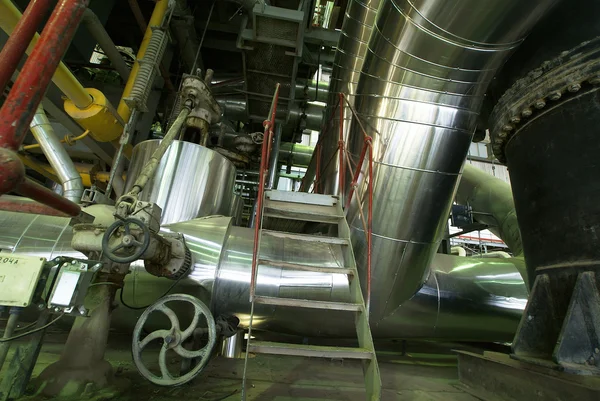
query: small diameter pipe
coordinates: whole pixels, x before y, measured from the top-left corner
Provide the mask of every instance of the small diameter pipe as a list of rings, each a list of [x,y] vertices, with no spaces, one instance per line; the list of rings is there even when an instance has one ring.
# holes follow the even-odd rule
[[[279,173],[278,168],[280,148],[282,133],[282,124],[278,124],[275,128],[275,135],[272,147],[271,157],[270,161],[269,174],[267,188],[272,189],[276,188],[278,180]]]
[[[41,24],[50,5],[51,0],[32,0],[29,3],[23,15],[19,20],[0,53],[0,59],[2,63],[0,67],[0,93],[4,92],[3,91],[17,67],[19,62],[37,31],[37,27]]]
[[[20,308],[11,307],[9,317],[4,331],[3,338],[6,339],[12,337],[17,325],[19,318]],[[10,346],[11,342],[2,342],[0,345],[0,371],[6,359]]]
[[[63,188],[63,197],[74,202],[80,202],[84,189],[81,177],[69,155],[56,136],[52,127],[41,105],[37,109],[36,113],[30,125],[31,131],[37,141],[41,147],[44,154],[57,175]]]
[[[154,152],[152,156],[143,168],[140,174],[137,178],[134,185],[127,195],[136,196],[141,192],[147,183],[153,176],[160,161],[176,137],[191,111],[189,106],[185,105],[182,109],[179,115],[170,128],[158,147]]]
[[[82,21],[106,55],[116,70],[124,81],[128,80],[130,72],[129,68],[104,27],[94,12],[87,8],[83,15]]]

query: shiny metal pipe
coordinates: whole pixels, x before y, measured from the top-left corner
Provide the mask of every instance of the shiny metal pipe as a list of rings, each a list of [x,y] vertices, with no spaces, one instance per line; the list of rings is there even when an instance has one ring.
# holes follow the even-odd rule
[[[49,163],[55,171],[63,188],[63,196],[69,200],[78,203],[81,199],[84,189],[80,175],[66,150],[56,135],[44,111],[43,107],[39,105],[30,125],[31,131],[41,148]]]
[[[343,93],[347,95],[350,102],[354,105],[354,98],[372,30],[380,3],[385,0],[350,0],[347,6],[333,65],[333,69],[330,81],[330,89],[325,124],[330,120],[330,115],[335,112],[331,125],[321,140],[321,155],[322,161],[319,174],[320,178],[319,188],[322,193],[337,194],[339,185],[338,181],[339,169],[338,142],[340,121],[339,112],[334,109],[338,103],[338,94]],[[305,175],[303,185],[307,189],[315,178],[317,162],[313,157]],[[348,106],[344,104],[339,106],[344,108],[344,139],[347,140],[351,122],[351,112]]]
[[[457,202],[472,207],[476,221],[489,225],[488,229],[503,240],[515,256],[523,255],[523,247],[511,188],[509,184],[466,162],[464,167],[456,195]]]
[[[525,271],[522,259],[480,259],[437,254],[433,260],[425,283],[414,297],[404,303],[386,318],[371,326],[374,335],[379,338],[432,338],[449,340],[490,341],[511,341],[526,303],[528,294],[519,269]],[[183,233],[194,258],[194,268],[190,275],[180,282],[174,292],[192,294],[211,306],[214,315],[235,315],[241,320],[241,327],[247,327],[250,311],[248,299],[253,243],[253,229],[230,226],[230,218],[213,216],[169,225],[164,230]],[[50,258],[61,255],[76,257],[84,256],[70,248],[72,233],[68,218],[5,212],[0,215],[0,226],[7,228],[0,232],[0,251],[5,252],[16,252]],[[289,313],[289,309],[256,304],[253,328],[305,336],[354,337],[356,333],[352,316],[345,312],[308,310]],[[257,292],[262,294],[336,301],[349,301],[348,279],[343,275],[285,270],[260,266]],[[276,259],[286,255],[287,261],[322,266],[340,266],[342,256],[338,248],[322,244],[309,248],[295,240],[263,236],[261,257]],[[171,280],[156,277],[145,272],[142,262],[135,262],[125,280],[124,299],[130,305],[138,306],[150,304],[172,284]],[[141,312],[119,307],[113,312],[112,323],[115,328],[130,332]]]
[[[146,184],[138,199],[144,201],[157,203],[162,209],[162,215],[161,224],[168,224],[210,215],[229,215],[235,182],[236,168],[230,161],[216,152],[202,146],[188,142],[174,141],[161,159],[153,175]],[[130,191],[144,166],[160,143],[160,140],[147,140],[134,147],[124,192]]]
[[[526,2],[518,0],[498,0],[482,2],[477,0],[385,0],[380,7],[368,46],[354,100],[357,112],[373,139],[374,155],[374,181],[371,318],[375,323],[391,314],[405,301],[419,291],[428,276],[428,268],[444,235],[444,229],[462,168],[476,125],[478,113],[488,86],[498,69],[518,46],[532,27],[557,0]],[[361,277],[365,277],[367,248],[355,198],[348,212],[354,248]],[[353,124],[348,135],[348,148],[352,157],[357,159],[365,140],[358,124]],[[365,209],[369,206],[364,171],[358,185]]]
[[[279,172],[279,156],[281,143],[282,129],[282,124],[276,124],[276,126],[271,152],[271,159],[269,162],[269,172],[267,184],[267,188],[272,189],[276,189],[278,180]]]
[[[282,143],[280,148],[279,157],[282,162],[283,163],[287,164],[287,160],[291,157],[293,166],[303,167],[307,167],[312,157],[315,148],[308,146],[294,143],[286,142]]]

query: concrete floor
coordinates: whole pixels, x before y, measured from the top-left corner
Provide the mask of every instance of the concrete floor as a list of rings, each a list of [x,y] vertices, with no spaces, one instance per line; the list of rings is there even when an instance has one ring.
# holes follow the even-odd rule
[[[294,400],[318,401],[333,400],[365,400],[361,365],[359,361],[258,355],[250,360],[249,367],[249,400],[281,401]],[[479,399],[464,392],[458,384],[456,358],[449,349],[454,346],[425,342],[408,342],[404,356],[400,351],[402,345],[396,341],[378,345],[378,356],[383,384],[383,401],[406,400],[474,401]],[[132,361],[129,340],[125,335],[112,335],[106,357],[116,369],[116,391],[113,389],[86,395],[85,400],[139,400],[150,401],[183,400],[217,401],[226,400],[240,400],[240,393],[243,368],[243,359],[236,360],[214,357],[205,370],[190,384],[173,388],[157,387],[143,379],[138,373]],[[33,376],[59,357],[64,339],[62,335],[51,334],[47,338]],[[178,361],[172,360],[171,372],[177,372]]]

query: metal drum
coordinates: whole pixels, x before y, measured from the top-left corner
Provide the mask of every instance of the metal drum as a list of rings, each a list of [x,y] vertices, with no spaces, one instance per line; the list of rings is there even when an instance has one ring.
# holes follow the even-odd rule
[[[175,141],[166,152],[158,167],[154,176],[148,183],[139,196],[139,200],[157,203],[163,210],[161,224],[170,224],[210,215],[218,215],[229,216],[231,207],[234,197],[233,191],[236,173],[236,168],[230,161],[216,152],[199,145],[187,142]],[[160,140],[149,140],[136,145],[133,150],[133,154],[127,177],[126,191],[130,190],[141,170],[159,144]]]

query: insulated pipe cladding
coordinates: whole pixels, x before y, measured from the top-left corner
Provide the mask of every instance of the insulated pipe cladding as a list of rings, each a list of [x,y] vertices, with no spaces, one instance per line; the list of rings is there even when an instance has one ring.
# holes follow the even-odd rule
[[[521,259],[479,259],[438,254],[434,259],[426,282],[415,296],[401,305],[390,318],[371,328],[377,338],[430,338],[472,341],[511,341],[527,301],[527,288],[518,269],[525,270]],[[162,230],[183,233],[194,260],[193,271],[172,291],[194,295],[210,306],[215,317],[236,315],[242,328],[247,328],[251,305],[248,301],[250,283],[253,242],[253,229],[232,226],[228,217],[214,216],[167,225]],[[0,225],[5,228],[0,234],[0,251],[17,252],[49,258],[63,256],[80,258],[85,256],[70,247],[72,231],[68,218],[9,212],[0,213]],[[307,336],[323,336],[349,338],[355,335],[354,320],[346,313],[333,311],[299,310],[292,315],[287,308],[256,304],[253,329]],[[300,298],[304,296],[325,301],[349,302],[349,284],[347,278],[337,274],[300,271],[262,266],[259,270],[258,291],[272,296]],[[339,266],[342,250],[337,246],[326,244],[308,250],[302,241],[264,236],[262,242],[262,255],[269,259],[281,259],[284,254],[291,263],[313,264],[320,266]],[[173,281],[149,275],[144,269],[142,262],[135,262],[125,280],[124,299],[130,306],[150,305],[172,285]],[[119,307],[112,313],[112,326],[117,329],[131,331],[141,311]],[[88,214],[112,216],[113,208],[98,205],[85,208]],[[176,310],[182,322],[186,322],[187,310]]]
[[[351,98],[368,134],[373,137],[374,170],[371,321],[375,324],[391,314],[405,301],[417,293],[427,279],[430,265],[441,241],[458,181],[476,125],[478,113],[489,83],[510,54],[517,48],[532,27],[558,0],[527,2],[516,0],[499,0],[482,2],[477,0],[386,0],[380,7],[368,46],[356,93]],[[358,203],[355,197],[347,213],[361,280],[366,274],[367,247],[358,211]],[[352,158],[358,159],[365,138],[358,124],[351,124],[347,148]],[[368,198],[366,174],[364,170],[360,176],[357,193],[362,194],[361,202],[367,211]],[[329,160],[330,155],[321,153],[322,160]]]

